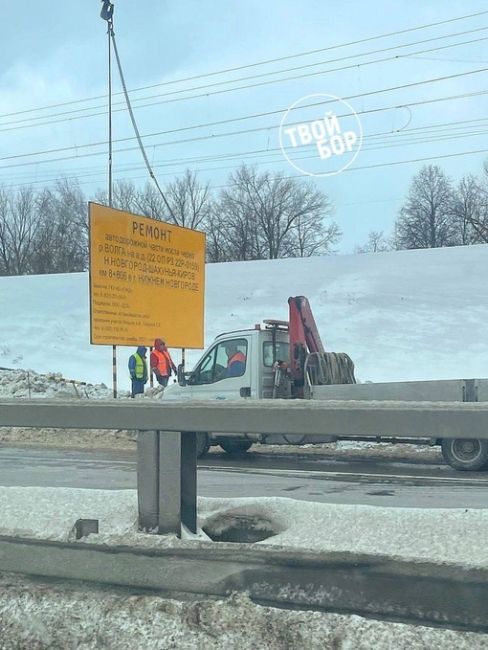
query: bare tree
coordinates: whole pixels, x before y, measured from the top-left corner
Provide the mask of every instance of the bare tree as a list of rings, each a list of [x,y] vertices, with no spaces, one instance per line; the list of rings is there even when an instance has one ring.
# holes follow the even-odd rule
[[[228,244],[229,240],[228,234],[228,228],[224,221],[219,209],[211,208],[209,216],[206,222],[206,256],[208,262],[221,262],[230,261],[231,257]]]
[[[86,223],[87,219],[87,213],[86,200],[76,181],[62,179],[55,184],[54,189],[46,188],[37,196],[36,200],[38,219],[38,231],[33,246],[31,261],[32,273],[63,273],[81,271],[87,269],[88,255],[88,244]]]
[[[467,175],[461,179],[456,190],[454,200],[454,214],[459,233],[460,243],[464,245],[477,243],[480,241],[488,241],[488,232],[486,217],[487,213],[486,209],[488,204],[486,190],[482,188],[478,180],[472,175]],[[482,234],[484,230],[487,239],[483,239]]]
[[[196,173],[187,169],[183,177],[178,178],[167,186],[166,191],[166,195],[174,216],[174,221],[178,225],[193,229],[196,229],[204,225],[209,216],[210,210],[210,192],[208,183],[202,184],[198,181]]]
[[[136,209],[133,211],[143,215],[162,221],[170,223],[173,221],[169,213],[163,198],[157,188],[153,185],[149,183],[146,183],[143,189],[138,192],[136,202]]]
[[[140,192],[132,181],[127,181],[122,179],[114,182],[112,190],[112,207],[129,212],[137,212],[139,208],[139,198]],[[106,191],[99,190],[95,193],[94,200],[98,203],[107,206],[109,205],[108,195]]]
[[[113,187],[113,206],[125,211],[132,212],[136,211],[138,204],[138,197],[139,193],[135,185],[132,181],[118,180]]]
[[[112,202],[113,207],[126,211],[139,214],[185,227],[195,229],[202,227],[209,216],[211,198],[208,184],[201,184],[198,180],[196,173],[187,169],[183,177],[177,179],[170,183],[163,192],[171,210],[169,210],[163,197],[157,188],[149,182],[141,189],[137,189],[135,185],[130,181],[119,180],[114,184]],[[96,194],[98,202],[108,205],[106,192],[100,192]]]
[[[8,230],[9,214],[9,199],[7,191],[1,187],[0,192],[0,275],[11,275],[11,260],[10,239]]]
[[[364,253],[370,253],[385,252],[391,250],[391,246],[388,240],[385,236],[383,231],[370,231],[368,235],[368,239],[365,245],[355,247],[355,253],[361,254]]]
[[[465,209],[461,212],[461,224],[466,220],[467,234],[470,239],[469,243],[488,243],[488,161],[484,161],[484,175],[482,179],[478,179],[468,176],[469,184],[466,180],[465,194],[468,194],[469,200],[466,207],[461,204],[460,207]],[[457,193],[461,194],[461,186]],[[460,197],[461,200],[467,197]]]
[[[332,215],[332,206],[327,196],[324,195],[325,202],[322,217],[318,219],[315,213],[305,214],[298,217],[294,224],[286,241],[285,256],[290,257],[307,257],[334,252],[331,247],[340,239],[342,233],[337,223],[325,221]]]
[[[317,189],[313,184],[286,178],[269,172],[259,173],[254,169],[243,166],[230,176],[230,188],[222,191],[218,208],[225,224],[229,250],[232,259],[273,259],[289,256],[306,256],[314,254],[330,252],[331,245],[339,238],[339,228],[334,224],[327,227],[324,219],[330,215],[331,207],[328,197]]]
[[[22,275],[30,272],[31,254],[38,227],[38,221],[35,206],[35,199],[33,190],[29,187],[22,187],[15,193],[3,190],[0,199],[0,218],[1,222],[0,229],[0,252],[2,260],[2,272],[6,275]]]
[[[432,248],[456,245],[460,241],[453,209],[454,195],[451,182],[440,168],[434,165],[429,165],[423,167],[417,175],[413,178],[407,199],[401,210],[395,225],[395,247],[399,249]]]
[[[214,206],[219,216],[213,221],[219,224],[225,244],[225,255],[228,260],[248,260],[260,258],[260,251],[257,222],[252,206],[249,201],[246,188],[237,183],[231,190],[222,192],[219,202]]]

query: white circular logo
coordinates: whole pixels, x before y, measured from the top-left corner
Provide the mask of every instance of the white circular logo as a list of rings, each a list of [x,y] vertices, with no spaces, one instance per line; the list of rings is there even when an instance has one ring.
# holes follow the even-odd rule
[[[305,96],[291,105],[281,120],[279,135],[282,152],[290,164],[301,173],[312,176],[324,177],[339,174],[353,163],[361,148],[363,136],[362,126],[358,116],[352,106],[347,102],[333,95],[319,93]]]

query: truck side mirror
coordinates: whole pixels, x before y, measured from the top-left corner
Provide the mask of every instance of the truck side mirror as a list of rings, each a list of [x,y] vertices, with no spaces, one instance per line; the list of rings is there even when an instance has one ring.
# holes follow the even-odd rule
[[[181,386],[186,386],[187,384],[187,380],[186,380],[184,368],[184,364],[179,364],[177,367],[177,376],[178,384]]]

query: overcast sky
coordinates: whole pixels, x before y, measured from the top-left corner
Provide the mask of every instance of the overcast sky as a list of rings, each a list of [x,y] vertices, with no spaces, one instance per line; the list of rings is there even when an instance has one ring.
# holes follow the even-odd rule
[[[183,2],[115,0],[115,28],[117,43],[141,134],[157,134],[144,139],[148,156],[163,184],[188,167],[198,171],[201,179],[218,188],[226,184],[229,173],[243,162],[287,176],[300,176],[279,150],[279,125],[287,108],[304,96],[318,93],[345,97],[360,116],[364,134],[363,148],[348,170],[334,176],[312,179],[334,201],[335,217],[343,232],[339,252],[350,252],[372,229],[390,232],[413,175],[433,157],[455,182],[468,173],[480,174],[488,147],[488,9],[482,0],[384,1],[267,0]],[[107,91],[107,38],[98,0],[65,3],[52,1],[3,2],[0,50],[0,184],[13,187],[32,183],[41,186],[60,176],[77,176],[87,194],[106,187]],[[131,139],[114,143],[114,176],[143,184],[147,178],[135,141]],[[120,95],[114,95],[114,141],[134,136]],[[484,14],[382,38],[374,37],[478,13]],[[211,123],[265,113],[270,115],[207,126]],[[205,77],[210,73],[257,63],[261,64]],[[297,119],[311,119],[311,112],[297,113]],[[114,92],[121,91],[114,67]],[[335,47],[368,38],[367,42]],[[305,164],[311,169],[314,161],[310,156]],[[269,58],[282,60],[264,64]]]

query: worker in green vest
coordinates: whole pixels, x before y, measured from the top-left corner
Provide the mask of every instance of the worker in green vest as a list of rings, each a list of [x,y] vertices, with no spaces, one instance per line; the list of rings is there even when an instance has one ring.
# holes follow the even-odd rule
[[[130,355],[128,365],[132,383],[131,397],[134,398],[136,394],[143,394],[145,385],[148,379],[148,373],[146,357],[147,348],[143,346],[139,346],[134,354]]]

